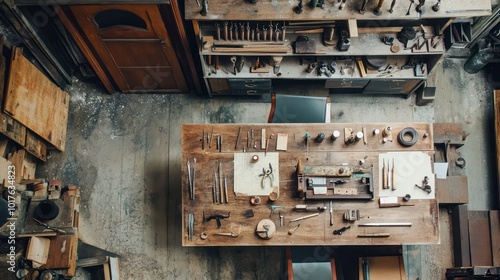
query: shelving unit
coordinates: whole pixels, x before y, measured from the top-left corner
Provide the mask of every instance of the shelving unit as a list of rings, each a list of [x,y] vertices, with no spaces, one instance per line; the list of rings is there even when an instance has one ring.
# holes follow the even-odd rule
[[[263,94],[273,92],[272,79],[315,80],[322,83],[334,93],[393,94],[409,96],[424,84],[428,74],[445,53],[445,29],[457,17],[470,17],[491,14],[491,0],[469,1],[456,0],[442,1],[439,11],[432,11],[433,1],[422,6],[422,14],[417,13],[414,4],[410,10],[410,15],[406,15],[410,3],[396,2],[393,13],[388,12],[391,1],[383,5],[381,17],[372,13],[379,2],[370,0],[363,15],[359,11],[363,1],[348,1],[341,11],[337,1],[325,2],[325,7],[312,9],[307,1],[303,3],[303,12],[299,14],[293,12],[298,3],[279,1],[233,4],[226,0],[209,0],[206,17],[200,14],[201,7],[186,3],[186,18],[192,20],[197,37],[205,82],[210,95]],[[415,36],[404,43],[400,35],[403,27],[412,27]],[[338,49],[342,30],[348,34],[349,44],[343,51]],[[300,51],[296,44],[297,40],[303,40],[306,35],[306,51]],[[369,63],[374,57],[386,63],[377,66]],[[271,42],[269,30],[270,25],[275,31]],[[236,30],[232,26],[238,27],[238,37],[236,41]],[[326,64],[327,68],[320,68],[321,64]],[[236,72],[231,59],[235,60]],[[226,24],[228,36],[224,32]],[[277,60],[280,67],[274,66]],[[286,34],[283,39],[283,30]]]

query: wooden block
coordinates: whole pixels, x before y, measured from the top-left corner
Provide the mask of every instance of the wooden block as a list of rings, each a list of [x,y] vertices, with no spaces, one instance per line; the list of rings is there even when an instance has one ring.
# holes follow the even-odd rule
[[[361,58],[356,58],[357,65],[360,73],[361,77],[365,77],[367,75],[366,70],[366,69],[363,62]]]
[[[78,242],[78,232],[73,233],[75,234],[69,235],[60,235],[53,237],[52,236],[50,240],[49,257],[46,263],[40,268],[44,269],[67,269],[65,275],[72,278],[75,274],[76,268],[76,257]]]
[[[6,183],[8,180],[8,174],[7,170],[10,170],[8,169],[12,164],[12,163],[6,159],[2,157],[0,157],[0,170],[2,170],[2,172],[0,174],[0,183],[4,185],[4,186],[8,185]]]
[[[51,240],[47,238],[41,237],[31,237],[29,242],[27,251],[26,255],[26,259],[31,260],[40,264],[46,264],[48,260],[49,250],[51,244]]]
[[[350,37],[355,38],[357,38],[359,36],[358,33],[357,23],[356,19],[348,19],[348,28],[350,36]]]
[[[26,127],[24,126],[14,119],[6,114],[0,113],[0,133],[1,133],[6,136],[10,139],[22,146],[25,146],[26,142]]]
[[[436,179],[436,198],[439,204],[464,204],[468,203],[468,183],[467,176],[449,176],[445,179]]]
[[[23,179],[34,179],[36,170],[36,163],[32,157],[32,156],[27,153],[24,149],[21,149],[8,156],[8,158],[12,163],[15,167],[16,173],[16,182],[19,183]]]
[[[45,162],[46,160],[47,146],[44,140],[29,130],[27,130],[26,135],[26,142],[24,147],[28,153],[29,152],[32,155],[41,160]]]
[[[493,266],[498,267],[500,267],[500,211],[496,210],[491,210],[490,212],[489,210],[490,232],[491,240],[492,258]]]
[[[28,60],[22,54],[22,49],[15,47],[11,60],[11,66],[4,105],[4,111],[12,117],[47,141],[60,151],[64,151],[65,146],[69,104],[69,95],[54,84]]]
[[[288,138],[288,134],[282,133],[278,133],[277,139],[276,150],[279,151],[285,151],[287,150]]]
[[[468,211],[469,222],[469,238],[470,246],[471,266],[492,266],[491,241],[489,219],[488,211]]]
[[[468,219],[468,213],[467,204],[454,206],[452,209],[453,241],[454,263],[455,268],[456,267],[471,266],[470,253],[469,242]]]

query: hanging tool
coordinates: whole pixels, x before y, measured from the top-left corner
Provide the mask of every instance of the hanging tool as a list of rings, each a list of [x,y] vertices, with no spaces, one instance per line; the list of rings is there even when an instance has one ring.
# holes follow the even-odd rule
[[[303,0],[299,0],[299,4],[294,8],[294,12],[297,14],[301,14],[303,11]]]
[[[359,11],[360,14],[364,14],[365,13],[365,9],[368,2],[368,0],[364,0],[362,5]]]
[[[244,23],[240,22],[239,25],[240,33],[240,37],[243,42],[245,39],[245,28]]]
[[[330,200],[329,205],[330,221],[330,226],[333,226],[333,201]]]
[[[410,0],[410,5],[407,11],[406,16],[409,16],[411,13],[411,8],[415,0]]]
[[[246,140],[247,144],[247,148],[250,149],[251,148],[250,143],[250,131],[247,131],[247,136]]]
[[[328,208],[325,206],[316,206],[300,205],[296,205],[294,208],[294,210],[299,211],[324,211]]]
[[[217,224],[217,227],[220,228],[221,226],[221,221],[222,219],[226,219],[230,217],[231,212],[229,211],[227,215],[218,214],[214,214],[207,217],[205,217],[205,213],[203,210],[203,220],[205,221],[209,221],[213,219],[215,219]]]
[[[387,162],[387,189],[391,189],[392,183],[392,176],[390,163],[390,159],[388,159]]]
[[[224,40],[227,41],[228,39],[228,22],[226,21],[223,22],[223,26]]]
[[[379,2],[373,13],[377,16],[380,16],[382,13],[381,9],[382,9],[383,4],[385,0],[379,0]]]
[[[432,10],[435,12],[438,12],[440,10],[441,0],[438,0],[437,3],[432,6]]]
[[[56,232],[56,233],[65,234],[66,234],[66,231],[63,230],[59,228],[50,226],[48,224],[44,223],[41,221],[35,218],[32,219],[40,225],[50,230],[52,230]]]
[[[232,41],[233,39],[233,23],[232,21],[229,27],[229,40]]]
[[[350,224],[347,224],[347,225],[339,229],[333,231],[333,234],[336,235],[342,235],[342,233],[351,227]]]
[[[236,22],[234,25],[234,37],[237,42],[239,38],[238,24]]]
[[[348,0],[342,0],[341,4],[340,4],[339,8],[341,11],[344,7],[347,1]]]
[[[396,0],[392,0],[392,1],[389,12],[392,13],[393,13],[393,10],[395,6],[396,2]]]
[[[250,35],[251,31],[250,33],[251,30],[249,24],[249,22],[247,22],[246,29],[246,40],[250,41]]]
[[[319,213],[315,213],[313,214],[312,214],[304,216],[294,219],[290,220],[289,223],[299,221],[306,219],[308,219],[319,215]]]
[[[221,34],[220,25],[219,23],[215,23],[217,37],[217,41],[218,39],[220,42],[221,38]]]
[[[231,55],[230,60],[233,65],[233,71],[234,75],[237,75],[236,62],[237,58],[236,60],[236,56],[232,56]]]
[[[202,16],[206,16],[208,12],[208,0],[202,0],[202,11],[201,9],[200,13]]]
[[[424,6],[425,2],[425,0],[419,0],[419,4],[416,7],[417,14],[418,12],[420,17],[423,11],[422,8]]]
[[[281,212],[278,212],[280,220],[280,227],[283,227],[284,221],[284,215],[281,214]]]

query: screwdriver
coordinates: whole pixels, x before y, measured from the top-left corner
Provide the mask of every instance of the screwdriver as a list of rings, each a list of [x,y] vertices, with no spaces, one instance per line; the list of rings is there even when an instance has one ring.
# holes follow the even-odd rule
[[[386,189],[387,187],[388,180],[387,176],[387,172],[385,162],[385,158],[383,161],[382,175],[383,185],[382,184],[383,189]]]
[[[395,181],[396,177],[395,168],[394,159],[393,157],[392,172],[392,189],[393,191],[396,190],[396,186]]]

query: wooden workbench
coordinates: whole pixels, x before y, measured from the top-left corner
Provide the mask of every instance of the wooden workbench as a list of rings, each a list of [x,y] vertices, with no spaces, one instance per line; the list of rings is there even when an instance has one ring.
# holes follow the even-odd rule
[[[391,208],[379,208],[379,153],[399,151],[419,151],[433,155],[433,141],[432,124],[424,123],[354,124],[332,124],[191,124],[182,126],[182,224],[183,246],[273,246],[296,245],[389,245],[412,244],[434,244],[439,243],[438,203],[435,199],[410,200],[413,206]],[[359,164],[359,160],[365,158],[365,164],[374,164],[374,200],[334,200],[333,205],[334,226],[330,226],[330,215],[328,209],[313,218],[291,223],[287,221],[315,212],[298,212],[293,210],[294,205],[301,204],[328,207],[329,201],[323,200],[304,200],[298,197],[296,168],[299,158],[304,165],[321,165]],[[247,131],[254,130],[254,139],[257,143],[257,149],[246,149],[246,153],[265,152],[260,148],[261,128],[266,128],[266,140],[272,134],[276,135],[269,143],[268,153],[279,153],[279,198],[274,202],[269,201],[267,196],[261,196],[262,202],[258,205],[251,205],[249,196],[236,196],[233,190],[233,161],[235,153],[242,153],[246,143]],[[228,204],[213,203],[212,194],[213,178],[218,166],[218,162],[222,162],[224,176],[227,177],[228,197]],[[276,234],[269,240],[261,239],[255,232],[258,222],[263,219],[271,219],[276,224]],[[401,146],[396,139],[398,134],[404,127],[414,127],[419,135],[417,143],[410,147]],[[343,213],[349,209],[358,209],[362,218],[358,221],[350,222],[351,228],[346,230],[342,235],[333,235],[332,231],[341,228],[347,224],[343,219]],[[367,145],[361,140],[349,145],[344,143],[344,130],[347,126],[357,132],[366,129]],[[190,200],[187,161],[193,162],[196,157],[195,200]],[[412,227],[360,227],[359,224],[370,222],[412,222]],[[276,137],[278,133],[288,133],[287,151],[276,151]],[[382,144],[382,136],[371,133],[376,129],[382,130],[388,126],[392,127],[393,140]],[[221,221],[222,226],[218,229],[215,220],[204,221],[203,217],[216,213],[225,215],[230,211],[230,217]],[[188,239],[188,214],[194,214],[193,240]],[[391,233],[389,237],[357,237],[358,234],[377,233],[381,232]],[[285,207],[279,210],[284,217],[284,226],[280,227],[278,209],[271,213],[271,205]],[[202,148],[202,135],[204,130],[206,136],[205,141],[211,136],[212,129],[214,134],[211,146],[207,143]],[[216,150],[216,135],[223,135],[222,151]],[[326,133],[326,140],[317,144],[313,139],[321,132]],[[236,237],[218,236],[213,233],[227,233],[232,231],[240,235]],[[341,131],[341,136],[333,141],[330,136],[334,130]],[[303,138],[307,132],[312,136],[307,147]],[[254,216],[249,218],[245,217],[245,210],[253,210]],[[300,227],[290,236],[288,231],[300,223]],[[236,150],[235,145],[240,126],[241,130],[240,138]],[[205,240],[200,237],[203,231],[209,235]]]

